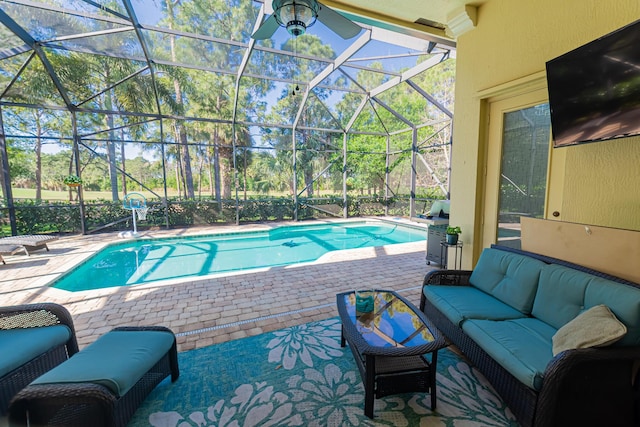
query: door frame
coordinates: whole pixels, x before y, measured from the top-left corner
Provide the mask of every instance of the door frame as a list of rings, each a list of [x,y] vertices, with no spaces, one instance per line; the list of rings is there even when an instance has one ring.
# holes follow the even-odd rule
[[[503,120],[504,114],[548,102],[548,94],[546,84],[546,74],[542,72],[517,81],[484,91],[480,94],[486,106],[485,141],[484,159],[481,194],[482,194],[482,205],[480,209],[479,239],[476,239],[478,252],[496,242],[498,226],[498,211],[500,178],[502,155]],[[547,175],[547,186],[544,211],[546,217],[549,194],[549,182],[550,164],[548,164]],[[548,161],[550,162],[552,152],[550,138]]]

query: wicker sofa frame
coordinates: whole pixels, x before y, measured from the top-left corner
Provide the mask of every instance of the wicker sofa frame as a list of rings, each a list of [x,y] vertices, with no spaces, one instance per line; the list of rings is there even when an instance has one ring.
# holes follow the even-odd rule
[[[419,307],[444,335],[482,372],[509,407],[523,427],[613,426],[626,427],[640,426],[640,347],[613,347],[578,349],[565,351],[555,356],[545,369],[543,386],[538,393],[518,380],[489,355],[457,325],[453,323],[428,301],[423,293]],[[423,286],[447,285],[452,286],[470,286],[471,270],[437,270],[428,273],[423,280]],[[640,285],[598,271],[557,259],[525,251],[493,245],[494,248],[533,257],[549,264],[558,264],[630,286],[640,287]]]
[[[68,326],[71,331],[71,336],[67,342],[62,345],[51,348],[44,353],[32,359],[0,378],[0,415],[6,415],[9,404],[14,395],[36,378],[63,362],[78,351],[78,347],[72,318],[69,312],[61,305],[50,303],[39,303],[4,307],[0,307],[0,329],[7,329],[28,328],[48,326],[59,324]],[[18,348],[11,351],[19,351]]]
[[[179,378],[176,340],[174,335],[173,343],[168,352],[161,356],[157,363],[143,375],[127,393],[119,397],[104,386],[92,383],[70,383],[29,385],[18,393],[12,401],[9,411],[9,427],[33,425],[41,426],[76,427],[86,426],[101,427],[124,427],[147,396],[162,380],[171,375],[172,382]],[[112,331],[161,331],[173,334],[170,329],[160,326],[150,326],[148,327],[117,327]]]

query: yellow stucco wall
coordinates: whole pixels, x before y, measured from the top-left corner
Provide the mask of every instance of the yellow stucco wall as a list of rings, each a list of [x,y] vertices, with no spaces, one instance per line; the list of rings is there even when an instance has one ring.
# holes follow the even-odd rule
[[[634,230],[640,230],[640,138],[636,137],[584,145],[579,150],[567,151],[566,162],[566,175],[562,209],[562,218],[567,221]]]
[[[640,18],[640,0],[603,1],[599,0],[490,0],[479,8],[476,28],[458,38],[457,52],[456,96],[452,161],[451,192],[451,223],[462,226],[465,245],[465,268],[471,267],[482,249],[480,237],[482,210],[482,179],[484,173],[486,122],[486,105],[482,98],[491,89],[544,72],[545,62],[564,53],[632,22]],[[550,165],[549,197],[556,205],[547,212],[560,209],[560,220],[613,227],[640,230],[640,138],[629,138],[556,149],[551,158],[554,164]],[[475,203],[476,209],[469,209],[470,203]]]

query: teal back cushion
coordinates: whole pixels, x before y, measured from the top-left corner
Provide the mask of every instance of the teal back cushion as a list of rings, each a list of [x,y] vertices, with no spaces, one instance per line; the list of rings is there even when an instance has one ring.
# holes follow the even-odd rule
[[[627,333],[621,340],[614,344],[616,346],[640,346],[640,288],[615,282],[602,278],[594,277],[590,282],[586,289],[584,303],[586,309],[590,308],[596,305],[603,304],[607,306],[613,313],[627,328]]]
[[[471,284],[525,314],[531,313],[533,302],[536,292],[540,271],[545,267],[545,263],[530,257],[493,248],[486,248],[482,253],[479,260],[470,277]]]
[[[545,266],[540,275],[540,280],[532,312],[533,316],[558,329],[574,318],[584,310],[584,299],[587,286],[595,276],[563,266],[553,264]]]

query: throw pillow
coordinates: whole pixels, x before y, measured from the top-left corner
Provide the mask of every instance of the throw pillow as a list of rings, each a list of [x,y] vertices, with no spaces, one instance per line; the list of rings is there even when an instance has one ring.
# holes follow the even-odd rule
[[[560,328],[552,338],[553,346],[552,351],[554,356],[565,350],[580,348],[597,347],[602,347],[612,344],[620,339],[626,334],[627,330],[626,326],[618,320],[608,307],[604,305],[597,305],[585,311]]]

